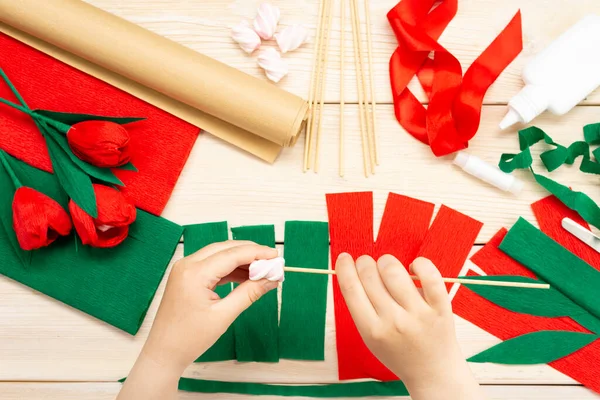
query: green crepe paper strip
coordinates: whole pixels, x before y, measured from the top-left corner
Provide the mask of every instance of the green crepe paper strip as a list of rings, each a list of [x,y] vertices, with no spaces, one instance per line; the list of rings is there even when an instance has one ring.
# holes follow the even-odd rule
[[[279,335],[279,357],[286,359],[324,361],[324,344],[328,275],[292,273],[285,275],[285,280],[282,285],[282,298]],[[285,234],[284,257],[287,265],[295,267],[329,269],[329,241],[328,224],[324,222],[300,221],[287,221],[285,225]]]
[[[184,256],[188,256],[192,254],[206,246],[216,242],[220,242],[228,240],[228,229],[227,222],[203,223],[202,224],[186,225],[184,233]],[[211,362],[235,359],[235,339],[233,326],[230,326],[224,334],[218,339],[216,343],[197,359],[196,362]],[[215,287],[215,292],[222,298],[228,295],[232,289],[232,284],[229,283]]]
[[[20,245],[14,232],[13,224],[12,199],[5,201],[0,204],[0,214],[2,217],[0,220],[4,229],[4,232],[8,239],[14,251],[14,253],[21,261],[22,266],[27,267],[31,262],[31,252],[23,250]],[[16,160],[4,151],[0,149],[0,159],[2,167],[0,170],[9,178],[8,181],[11,186],[4,188],[5,187],[0,188],[3,192],[5,190],[14,192],[22,185],[15,173],[14,163]]]
[[[502,251],[528,268],[541,279],[548,283],[582,308],[597,318],[600,318],[600,302],[598,298],[597,291],[600,286],[600,272],[573,254],[521,217],[508,232],[498,248]]]
[[[538,331],[513,338],[500,343],[468,359],[467,361],[477,363],[490,363],[516,365],[543,364],[558,360],[571,354],[588,345],[599,338],[597,335],[578,332],[566,331]]]
[[[278,307],[277,290],[272,290],[257,301],[245,311],[234,321],[235,346],[236,360],[242,362],[279,362],[278,331]],[[275,247],[275,234],[273,225],[260,225],[256,226],[247,226],[232,228],[233,240],[249,240],[265,246]]]
[[[110,168],[103,168],[95,166],[84,161],[77,157],[72,151],[65,136],[61,134],[52,127],[48,127],[45,131],[46,135],[49,135],[54,141],[57,144],[61,147],[64,152],[76,166],[88,175],[101,181],[113,185],[124,186],[123,182],[117,178]]]
[[[238,382],[229,382],[180,378],[178,389],[182,391],[202,393],[218,393],[241,394],[263,396],[299,397],[332,398],[344,397],[349,398],[406,396],[410,394],[401,381],[382,382],[375,381],[317,385],[284,385]]]
[[[553,287],[549,289],[536,291],[520,288],[462,284],[467,288],[493,303],[510,311],[537,316],[554,318],[559,317],[570,317],[592,332],[600,333],[600,321]],[[497,276],[473,276],[465,277],[466,279],[531,283],[540,283],[540,280],[519,276]]]
[[[589,145],[600,142],[597,124],[584,126],[584,137],[587,142],[576,142],[567,148],[556,143],[543,131],[535,126],[519,131],[519,139],[521,152],[517,154],[502,154],[498,167],[504,172],[509,173],[517,169],[529,168],[538,184],[554,195],[569,208],[579,213],[584,220],[595,227],[600,228],[600,208],[591,198],[584,193],[573,190],[553,180],[542,175],[536,174],[531,166],[533,161],[530,150],[531,146],[542,140],[555,148],[541,154],[540,158],[547,169],[551,171],[563,164],[573,164],[577,157],[582,156],[583,158],[580,166],[580,170],[587,173],[600,174],[600,164],[591,160],[590,156]],[[597,148],[593,155],[599,154]]]
[[[103,116],[88,114],[64,113],[38,109],[32,111],[36,114],[52,120],[61,122],[67,125],[72,125],[81,122],[93,120],[100,121],[107,121],[116,123],[121,125],[135,122],[145,120],[145,118],[129,117],[115,117]]]
[[[0,273],[8,277],[132,334],[139,330],[154,295],[181,237],[183,228],[165,219],[154,216],[138,209],[136,221],[130,226],[128,238],[119,246],[109,249],[101,249],[84,246],[73,235],[59,239],[50,246],[32,252],[31,265],[24,269],[11,243],[14,232],[0,232]],[[13,159],[11,165],[24,186],[32,187],[59,202],[63,207],[67,206],[68,198],[59,185],[56,176],[37,169]],[[5,222],[13,219],[10,205],[15,191],[8,175],[0,173],[0,219]]]

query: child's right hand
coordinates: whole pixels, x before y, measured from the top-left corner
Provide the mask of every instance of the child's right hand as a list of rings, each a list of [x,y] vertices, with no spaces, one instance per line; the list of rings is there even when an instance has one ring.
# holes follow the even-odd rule
[[[390,255],[384,255],[377,262],[368,256],[360,256],[355,263],[350,255],[344,253],[339,256],[336,265],[336,272],[340,287],[350,312],[363,339],[375,356],[404,381],[413,399],[435,400],[440,399],[480,400],[484,397],[460,351],[456,338],[450,301],[440,274],[436,267],[428,259],[418,258],[411,266],[411,271],[421,279],[423,296],[418,290],[405,268],[396,258]]]

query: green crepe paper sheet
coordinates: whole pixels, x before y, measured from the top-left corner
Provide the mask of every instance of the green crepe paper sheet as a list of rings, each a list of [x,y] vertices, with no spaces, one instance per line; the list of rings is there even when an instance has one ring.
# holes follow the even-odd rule
[[[566,331],[538,331],[513,338],[500,343],[468,359],[469,362],[482,363],[493,363],[515,365],[538,364],[545,364],[563,358],[588,345],[599,338],[597,335],[578,332]]]
[[[281,385],[254,383],[238,382],[230,382],[203,380],[199,380],[187,378],[181,378],[179,382],[178,389],[182,391],[205,393],[227,393],[231,394],[264,395],[287,397],[291,397],[295,396],[300,397],[329,398],[346,397],[359,398],[371,396],[375,396],[380,397],[385,396],[389,397],[410,395],[401,381],[383,382],[370,381],[320,385]]]
[[[531,166],[533,161],[529,147],[543,140],[547,144],[553,146],[553,149],[543,152],[540,157],[547,170],[552,171],[564,164],[573,164],[576,158],[582,156],[580,170],[587,173],[600,174],[600,163],[591,160],[589,144],[600,144],[600,128],[598,124],[584,126],[584,134],[585,142],[581,141],[571,144],[568,148],[556,143],[543,131],[535,126],[519,131],[519,140],[521,152],[517,154],[502,154],[498,167],[504,172],[509,173],[517,169],[530,169],[537,183],[554,195],[566,206],[580,214],[583,219],[595,227],[600,228],[600,208],[591,198],[584,193],[575,191],[553,180],[542,175],[536,174]],[[593,151],[595,157],[600,155],[599,148]]]
[[[324,353],[325,319],[326,315],[328,275],[293,273],[287,273],[282,286],[282,298],[279,337],[279,354],[281,358],[288,359],[324,361]],[[329,241],[328,224],[324,222],[300,221],[287,221],[285,225],[285,234],[284,257],[288,266],[306,268],[329,269]]]
[[[600,272],[573,254],[525,220],[521,217],[509,231],[498,248],[502,251],[525,266],[542,279],[582,308],[597,318],[600,318],[600,302],[598,298],[598,288],[600,288]]]
[[[234,321],[235,345],[235,350],[237,361],[244,362],[279,362],[278,331],[278,306],[277,291],[273,290],[263,296],[245,311]],[[233,240],[249,240],[265,246],[275,247],[275,233],[273,225],[260,225],[256,226],[247,226],[232,228]]]
[[[184,254],[186,257],[194,253],[207,245],[228,240],[228,229],[227,222],[217,222],[213,223],[209,223],[190,225],[185,226],[184,237]],[[235,360],[235,342],[233,326],[230,326],[224,334],[219,338],[215,344],[196,360],[196,362],[209,362],[231,360]],[[222,298],[228,295],[232,289],[231,283],[215,287],[215,292]]]
[[[600,320],[595,317],[568,298],[555,288],[540,290],[531,290],[520,288],[462,284],[467,288],[493,303],[499,306],[514,312],[545,317],[570,317],[592,332],[600,333]],[[539,280],[518,276],[469,276],[465,279],[532,283],[540,283]]]
[[[0,219],[5,229],[0,232],[0,272],[4,275],[132,334],[139,330],[154,295],[182,234],[182,227],[162,218],[137,210],[137,220],[130,226],[129,236],[123,243],[113,249],[101,249],[85,246],[73,235],[59,239],[50,246],[31,252],[15,249],[12,244],[16,239],[12,226],[12,201],[15,189],[7,173],[0,169]],[[36,169],[9,157],[11,166],[22,183],[44,193],[57,201],[66,208],[68,199],[53,175]],[[17,252],[25,253],[31,259],[25,266]]]

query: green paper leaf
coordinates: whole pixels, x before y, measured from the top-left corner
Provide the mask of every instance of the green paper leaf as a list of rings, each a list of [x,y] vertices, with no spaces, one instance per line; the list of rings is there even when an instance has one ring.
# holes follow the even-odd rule
[[[117,178],[110,168],[103,168],[92,165],[78,158],[72,151],[65,136],[62,135],[51,127],[45,129],[45,133],[51,136],[54,140],[70,158],[72,162],[78,166],[83,171],[92,177],[109,184],[121,186],[125,186],[121,180]]]
[[[190,255],[210,244],[228,240],[228,229],[227,222],[217,222],[213,223],[196,224],[184,226],[184,256]],[[236,360],[234,330],[233,325],[230,325],[224,334],[203,354],[195,362],[209,362],[229,360]],[[232,283],[216,286],[215,292],[222,298],[228,295],[232,289]]]
[[[475,285],[463,284],[467,288],[493,303],[510,311],[537,316],[554,318],[559,317],[570,317],[592,332],[600,333],[600,321],[553,287],[549,289],[532,290],[524,288]],[[470,276],[462,278],[473,280],[482,280],[533,283],[538,283],[542,281],[526,277],[489,275],[487,276]]]
[[[599,338],[597,335],[570,331],[540,331],[522,335],[500,343],[468,359],[469,362],[482,363],[486,362],[491,363],[517,365],[542,364],[548,363],[565,357],[588,345]]]
[[[69,156],[53,138],[52,135],[46,135],[46,140],[54,171],[60,184],[71,199],[81,208],[93,218],[97,217],[97,211],[95,194],[90,177],[74,163]]]
[[[131,117],[115,117],[103,116],[88,114],[65,113],[38,109],[33,112],[38,114],[63,123],[68,125],[72,125],[79,122],[93,120],[114,122],[122,125],[134,122],[145,120],[145,118]]]
[[[116,167],[116,169],[133,171],[136,172],[138,172],[138,170],[131,161],[126,164],[118,167]]]

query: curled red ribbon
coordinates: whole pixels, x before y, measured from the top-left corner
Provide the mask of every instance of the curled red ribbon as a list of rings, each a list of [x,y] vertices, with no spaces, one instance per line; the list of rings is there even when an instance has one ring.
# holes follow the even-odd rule
[[[476,134],[479,124],[484,95],[489,87],[522,50],[521,14],[519,10],[506,27],[472,64],[463,77],[460,63],[452,54],[436,41],[457,13],[457,0],[444,0],[440,3],[436,0],[403,0],[387,13],[387,17],[399,43],[390,60],[390,77],[396,117],[404,129],[417,139],[431,147],[433,153],[439,157],[467,148],[469,140]],[[429,99],[429,104],[427,110],[410,91],[407,86],[415,73]]]

